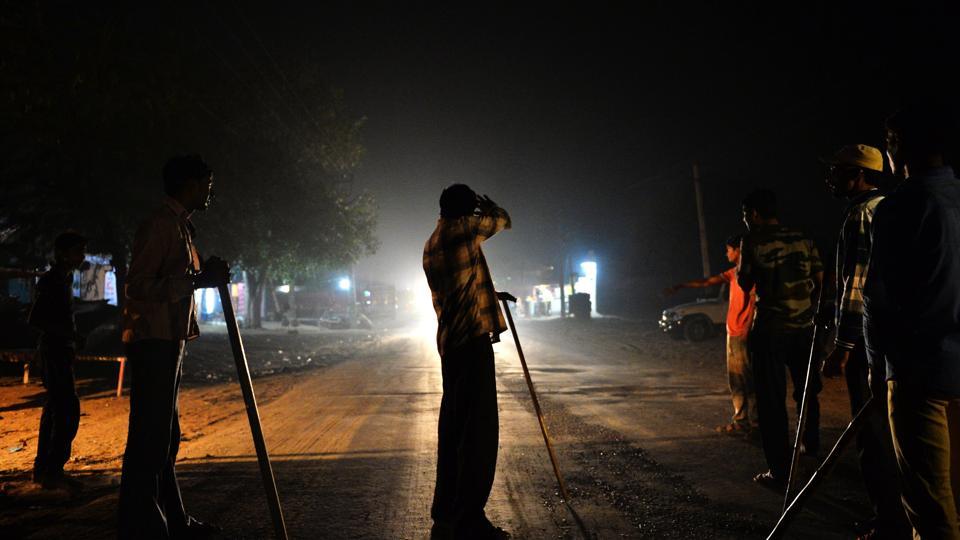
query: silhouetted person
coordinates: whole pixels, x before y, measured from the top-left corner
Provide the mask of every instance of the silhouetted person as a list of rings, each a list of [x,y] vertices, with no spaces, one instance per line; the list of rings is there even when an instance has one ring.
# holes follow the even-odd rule
[[[947,409],[960,398],[960,181],[945,160],[946,145],[953,131],[946,118],[947,111],[925,105],[905,108],[887,120],[887,153],[893,173],[905,181],[878,205],[873,222],[872,252],[865,290],[865,337],[870,364],[879,374],[886,370],[889,420],[901,483],[902,500],[911,524],[920,538],[959,539],[956,499],[951,484],[951,446],[955,449],[960,442],[949,437]]]
[[[424,247],[423,264],[438,319],[437,345],[441,357],[443,392],[439,418],[437,474],[431,514],[434,521],[432,538],[505,538],[509,535],[489,522],[483,511],[494,480],[498,449],[498,412],[492,343],[497,342],[506,325],[480,244],[511,225],[509,214],[486,197],[479,197],[466,185],[454,184],[443,191],[440,200],[440,217],[435,230]]]
[[[733,433],[752,430],[758,423],[758,414],[753,379],[753,371],[747,346],[747,337],[753,320],[755,305],[755,297],[752,291],[743,291],[737,281],[737,269],[741,254],[741,235],[736,235],[727,239],[725,243],[727,261],[734,266],[719,274],[674,285],[666,290],[666,294],[673,294],[681,288],[702,288],[725,283],[729,284],[728,305],[726,324],[726,352],[728,383],[732,398],[733,412],[731,422],[718,427],[716,431],[724,433]]]
[[[799,414],[802,402],[813,335],[815,307],[812,300],[822,285],[823,268],[817,249],[811,240],[802,233],[779,224],[775,193],[761,189],[749,194],[742,202],[743,218],[749,230],[742,242],[738,282],[743,291],[756,287],[756,308],[753,325],[747,340],[754,372],[754,384],[757,400],[762,444],[769,470],[754,477],[754,481],[776,489],[784,489],[789,471],[791,458],[789,450],[785,366],[789,372],[793,385],[793,397]],[[818,371],[811,373],[810,397],[802,453],[815,455],[819,448],[819,406],[817,395],[822,387]]]
[[[66,488],[75,489],[83,487],[78,481],[64,474],[64,466],[70,459],[71,447],[79,426],[80,404],[76,391],[73,367],[76,349],[83,347],[85,339],[76,329],[72,304],[73,273],[84,261],[87,239],[73,231],[59,234],[54,243],[54,265],[38,280],[36,298],[29,316],[29,324],[40,331],[38,355],[41,366],[42,379],[46,392],[40,423],[36,457],[34,463],[33,480],[46,489]]]
[[[852,145],[840,149],[828,162],[830,167],[826,180],[827,187],[835,196],[848,201],[837,244],[836,260],[835,347],[823,364],[823,375],[829,377],[845,375],[852,415],[856,415],[871,397],[875,397],[874,411],[858,434],[857,445],[861,470],[874,513],[869,520],[857,527],[862,538],[911,538],[912,534],[900,501],[900,491],[896,479],[896,465],[887,415],[885,370],[869,371],[863,336],[863,291],[871,250],[870,228],[876,208],[883,198],[878,188],[880,174],[883,170],[883,157],[878,149],[864,145]]]
[[[228,281],[229,271],[225,262],[211,257],[203,266],[193,241],[194,229],[189,216],[208,207],[212,191],[213,178],[211,169],[197,155],[171,158],[163,168],[165,197],[163,204],[142,223],[136,234],[125,289],[126,300],[123,313],[123,340],[127,348],[127,362],[131,372],[130,414],[127,444],[124,454],[119,507],[119,536],[124,539],[203,538],[216,533],[216,528],[198,521],[185,513],[175,472],[175,464],[180,441],[178,398],[184,344],[199,336],[193,293],[196,288],[216,287]]]

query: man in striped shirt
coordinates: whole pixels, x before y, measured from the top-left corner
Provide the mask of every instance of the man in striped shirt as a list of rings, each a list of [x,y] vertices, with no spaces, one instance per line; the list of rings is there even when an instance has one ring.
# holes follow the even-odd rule
[[[896,465],[889,427],[886,417],[886,390],[885,373],[871,373],[868,366],[863,336],[863,290],[871,249],[870,229],[875,209],[883,198],[877,188],[878,182],[876,175],[883,171],[883,157],[878,149],[863,144],[843,147],[828,161],[829,171],[826,180],[827,188],[837,197],[848,200],[848,205],[838,240],[836,256],[837,295],[835,317],[837,332],[834,351],[824,360],[823,373],[825,377],[845,376],[850,400],[851,414],[856,415],[872,395],[876,396],[874,413],[858,436],[857,443],[861,470],[875,516],[858,527],[861,538],[908,538],[912,536],[900,499],[900,493],[896,481]]]
[[[434,521],[432,539],[445,537],[494,539],[509,537],[507,533],[491,524],[483,511],[494,480],[498,448],[498,412],[492,343],[499,341],[499,334],[508,329],[497,300],[504,298],[515,300],[508,293],[496,293],[481,246],[483,242],[497,233],[512,226],[509,215],[486,196],[480,197],[465,184],[454,184],[443,191],[440,200],[441,216],[433,233],[424,246],[423,264],[438,320],[437,344],[441,359],[443,391],[439,417],[437,474],[431,514]]]

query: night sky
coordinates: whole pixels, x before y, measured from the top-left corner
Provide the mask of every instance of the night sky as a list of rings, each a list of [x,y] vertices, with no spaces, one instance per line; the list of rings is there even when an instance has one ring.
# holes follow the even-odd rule
[[[743,231],[739,202],[753,187],[770,187],[780,195],[782,221],[809,231],[829,263],[842,206],[823,190],[824,167],[817,161],[845,143],[882,144],[882,123],[905,91],[921,86],[946,86],[958,69],[955,51],[956,6],[891,10],[873,3],[804,2],[790,11],[761,9],[731,2],[641,2],[628,9],[584,3],[570,5],[441,7],[420,3],[235,3],[202,1],[173,18],[199,31],[194,64],[251,90],[264,107],[288,116],[290,96],[310,100],[296,89],[308,70],[342,91],[352,113],[366,118],[363,139],[368,152],[351,188],[371,191],[379,202],[379,252],[359,264],[358,275],[407,287],[422,279],[421,250],[436,221],[440,190],[461,181],[492,197],[512,214],[514,228],[485,248],[498,286],[531,270],[557,264],[564,252],[576,260],[592,250],[600,262],[599,310],[648,315],[664,306],[657,292],[671,283],[701,274],[691,163],[701,163],[708,233],[715,272],[724,269],[723,239]],[[229,178],[219,179],[220,189],[229,189]]]

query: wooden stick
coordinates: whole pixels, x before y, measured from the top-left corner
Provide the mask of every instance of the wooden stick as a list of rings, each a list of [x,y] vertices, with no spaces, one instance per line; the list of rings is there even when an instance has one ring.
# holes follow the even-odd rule
[[[793,490],[798,481],[800,449],[803,435],[806,429],[807,418],[810,399],[809,393],[811,380],[818,366],[814,366],[817,343],[817,332],[818,324],[814,320],[814,324],[801,404],[801,408],[797,426],[796,436],[793,448],[784,497],[783,511],[787,510]],[[823,295],[823,282],[819,287],[816,313],[820,313]],[[798,381],[793,381],[794,386]]]
[[[505,298],[502,302],[510,326],[524,374],[541,430],[544,441],[546,445],[554,473],[556,477],[561,495],[565,501],[571,499],[570,498],[560,471],[555,453],[550,439],[542,412],[528,368],[526,363],[513,318],[506,299]]]
[[[240,335],[238,326],[227,284],[222,284],[218,288],[233,353],[255,447],[276,537],[281,540],[287,540],[287,533],[273,472],[263,434],[257,405],[249,373],[249,369]]]

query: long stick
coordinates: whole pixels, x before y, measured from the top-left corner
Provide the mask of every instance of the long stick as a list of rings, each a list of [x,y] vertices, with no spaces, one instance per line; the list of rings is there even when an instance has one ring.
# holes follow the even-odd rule
[[[872,414],[876,413],[874,405],[876,398],[871,397],[847,426],[823,462],[812,475],[805,486],[800,490],[784,511],[774,528],[768,536],[768,540],[780,538],[783,534],[788,524],[799,511],[823,480],[827,478],[838,460],[843,450],[862,428]]]
[[[809,355],[802,399],[795,440],[785,493],[783,510],[787,508],[794,488],[797,482],[798,466],[802,437],[805,432],[810,398],[809,393],[811,380],[815,372],[814,362],[817,343],[816,342],[818,325],[815,320]],[[822,301],[823,289],[822,281],[818,293],[817,309],[815,313],[819,313]]]
[[[287,533],[273,472],[262,430],[258,409],[246,358],[237,322],[227,284],[222,284],[218,288],[233,353],[255,447],[276,537],[281,540],[287,540]]]
[[[558,463],[547,429],[542,412],[527,365],[525,359],[514,322],[506,298],[502,301],[517,349],[527,385],[532,399],[535,411],[537,415],[543,438],[546,445],[556,479],[557,479],[560,492],[564,500],[570,500],[563,478],[559,469]]]

